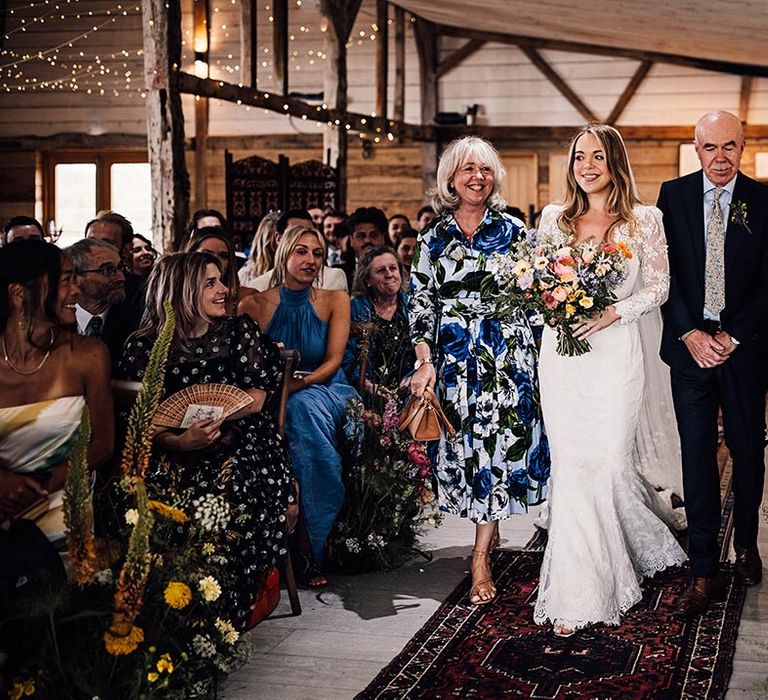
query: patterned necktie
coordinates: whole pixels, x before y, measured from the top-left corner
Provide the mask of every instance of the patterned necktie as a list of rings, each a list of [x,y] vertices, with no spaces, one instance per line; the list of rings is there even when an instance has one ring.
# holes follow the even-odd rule
[[[103,319],[99,316],[93,316],[89,321],[85,330],[84,335],[96,337],[100,337],[103,329]]]
[[[716,187],[713,192],[713,201],[707,225],[706,238],[705,296],[705,307],[714,314],[719,314],[725,305],[724,264],[724,242],[725,226],[719,200],[724,190]]]

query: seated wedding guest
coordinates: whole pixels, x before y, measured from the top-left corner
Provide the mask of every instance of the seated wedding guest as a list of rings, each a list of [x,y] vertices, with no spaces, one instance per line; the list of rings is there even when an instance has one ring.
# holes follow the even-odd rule
[[[235,253],[232,240],[223,228],[216,226],[212,226],[195,229],[185,241],[182,248],[183,252],[200,252],[209,254],[217,260],[221,270],[221,280],[227,287],[227,313],[233,315],[236,311],[239,299],[240,287],[236,266],[233,264]]]
[[[321,208],[317,207],[313,207],[308,209],[308,213],[310,214],[314,227],[318,230],[322,230],[322,225],[325,214],[325,211]]]
[[[277,222],[280,217],[280,212],[268,212],[261,220],[254,235],[250,248],[250,253],[247,261],[238,273],[240,284],[245,287],[250,287],[253,280],[257,278],[274,266],[275,236]]]
[[[353,212],[346,222],[350,233],[350,244],[344,255],[344,264],[343,269],[347,277],[348,284],[351,289],[357,264],[364,251],[371,247],[384,245],[387,229],[387,220],[383,211],[375,207],[360,207]]]
[[[282,236],[288,228],[298,226],[313,228],[313,224],[310,215],[306,210],[295,209],[286,211],[280,215],[275,228],[274,240],[276,249]],[[315,284],[322,289],[348,291],[346,276],[342,270],[323,266],[320,274],[317,278]],[[247,286],[260,292],[272,287],[273,267],[252,280]]]
[[[347,247],[349,240],[349,230],[345,224],[347,217],[345,212],[338,210],[331,210],[324,218],[320,230],[325,237],[327,246],[326,261],[326,265],[330,267],[343,267],[343,254]]]
[[[337,436],[350,400],[357,396],[355,390],[348,384],[341,365],[349,333],[350,303],[346,293],[318,288],[315,283],[325,261],[325,243],[321,234],[310,226],[298,226],[287,229],[278,245],[271,289],[246,298],[240,303],[240,311],[253,317],[272,339],[300,353],[298,372],[290,382],[285,430],[289,452],[300,487],[301,500],[300,523],[297,527],[297,570],[303,582],[312,587],[325,585],[327,581],[319,567],[322,563],[326,542],[344,499],[341,459],[337,448]]]
[[[219,260],[205,253],[189,252],[167,255],[158,260],[149,278],[147,307],[139,330],[127,341],[120,365],[120,376],[129,380],[142,381],[153,344],[165,321],[164,301],[170,302],[176,317],[175,332],[168,358],[163,389],[163,399],[194,384],[220,383],[235,386],[247,392],[254,401],[225,420],[201,420],[182,430],[165,430],[154,435],[153,458],[146,474],[150,491],[163,500],[169,491],[193,499],[208,495],[220,496],[230,505],[225,569],[231,583],[223,588],[228,610],[239,629],[247,627],[260,576],[272,568],[284,556],[283,541],[286,524],[286,510],[294,500],[294,481],[285,447],[270,412],[261,410],[269,393],[277,389],[282,373],[279,349],[251,318],[226,316],[227,285],[222,281]]]
[[[402,380],[412,372],[415,358],[411,342],[407,307],[408,297],[402,290],[402,280],[405,273],[405,266],[397,257],[394,250],[388,246],[379,246],[367,250],[360,260],[352,288],[351,317],[352,324],[374,324],[367,355],[365,387],[368,392],[376,393],[379,387],[391,390],[397,390]],[[349,381],[355,384],[359,381],[361,366],[359,354],[360,348],[360,330],[354,326],[347,345],[343,365]]]
[[[395,249],[398,256],[405,266],[409,274],[413,260],[418,232],[413,229],[407,229],[399,233],[395,243]]]
[[[420,231],[427,227],[432,220],[436,218],[436,214],[434,208],[429,205],[425,205],[418,210],[416,224],[416,229]]]
[[[223,214],[219,210],[208,208],[196,210],[192,215],[190,221],[187,225],[186,231],[187,237],[191,236],[194,231],[201,228],[210,227],[219,227],[223,228],[229,234],[229,225]]]
[[[133,260],[133,242],[135,235],[131,222],[119,213],[108,210],[98,212],[96,218],[89,221],[85,228],[85,238],[101,240],[110,243],[118,250],[123,269],[126,297],[129,304],[135,306],[139,315],[143,310],[146,278],[130,271]]]
[[[124,265],[116,248],[111,244],[99,239],[82,239],[64,251],[72,258],[79,288],[79,293],[75,310],[78,332],[82,335],[100,338],[109,349],[113,370],[117,366],[125,340],[139,326],[140,314],[136,306],[126,301],[126,287]]]
[[[14,216],[5,225],[3,231],[4,235],[3,244],[9,244],[15,240],[30,239],[45,240],[44,231],[42,225],[34,218],[26,216]]]
[[[388,245],[394,246],[397,238],[400,233],[405,230],[411,229],[410,221],[406,215],[398,213],[390,217],[388,221],[388,229],[387,231]]]
[[[0,325],[2,356],[0,363],[0,522],[5,522],[44,497],[49,497],[48,512],[38,519],[38,525],[52,539],[63,538],[64,528],[60,506],[69,453],[80,423],[83,407],[87,405],[91,426],[91,439],[87,452],[90,469],[96,469],[108,459],[112,451],[114,439],[109,359],[105,346],[93,338],[83,337],[61,327],[74,323],[74,311],[78,288],[72,261],[54,245],[36,240],[20,240],[0,249]]]
[[[131,272],[145,278],[148,276],[157,257],[157,253],[151,241],[142,235],[136,233],[133,238],[132,257]]]

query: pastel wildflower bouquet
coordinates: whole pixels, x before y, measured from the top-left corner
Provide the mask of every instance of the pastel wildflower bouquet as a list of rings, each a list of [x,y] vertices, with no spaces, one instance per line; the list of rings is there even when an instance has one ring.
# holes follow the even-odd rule
[[[348,573],[397,567],[413,554],[416,538],[424,525],[439,525],[440,516],[436,509],[436,497],[432,487],[431,464],[423,443],[416,442],[399,430],[398,402],[395,394],[382,392],[375,396],[366,396],[366,406],[360,401],[352,402],[347,412],[347,434],[349,449],[345,479],[346,498],[330,540],[329,561],[339,569]]]
[[[574,335],[573,329],[579,322],[599,313],[617,301],[615,290],[625,280],[628,273],[628,260],[632,258],[632,252],[624,242],[614,243],[606,241],[601,243],[587,241],[575,246],[548,240],[537,242],[528,239],[517,243],[508,255],[496,255],[493,277],[499,291],[497,304],[502,314],[515,315],[523,311],[540,313],[545,323],[557,331],[557,353],[566,356],[582,355],[591,349],[589,342]]]

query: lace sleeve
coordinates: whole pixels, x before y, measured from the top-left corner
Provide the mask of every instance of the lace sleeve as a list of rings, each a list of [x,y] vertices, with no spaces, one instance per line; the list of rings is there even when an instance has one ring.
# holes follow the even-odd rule
[[[637,321],[640,317],[663,304],[667,299],[670,281],[666,242],[661,213],[656,207],[643,207],[638,213],[636,230],[637,242],[633,249],[639,257],[642,286],[630,296],[616,303],[614,308],[620,317],[618,323],[625,324]]]

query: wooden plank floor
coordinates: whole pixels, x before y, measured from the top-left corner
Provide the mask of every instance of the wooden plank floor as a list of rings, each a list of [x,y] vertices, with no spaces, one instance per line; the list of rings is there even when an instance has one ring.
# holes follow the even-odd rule
[[[432,562],[417,560],[397,571],[353,576],[334,576],[331,586],[321,592],[301,590],[302,616],[292,618],[285,593],[273,616],[256,627],[250,634],[255,649],[250,662],[226,681],[222,694],[225,700],[343,700],[354,697],[401,649],[434,612],[467,572],[472,541],[472,527],[468,522],[454,517],[446,517],[442,527],[425,532],[423,546],[434,554]],[[768,583],[764,582],[749,590],[740,627],[732,677],[726,700],[753,700],[768,698]],[[508,520],[501,527],[502,547],[520,548],[530,539],[538,509],[534,507],[529,514]],[[764,562],[768,563],[768,525],[762,521],[759,544]]]

